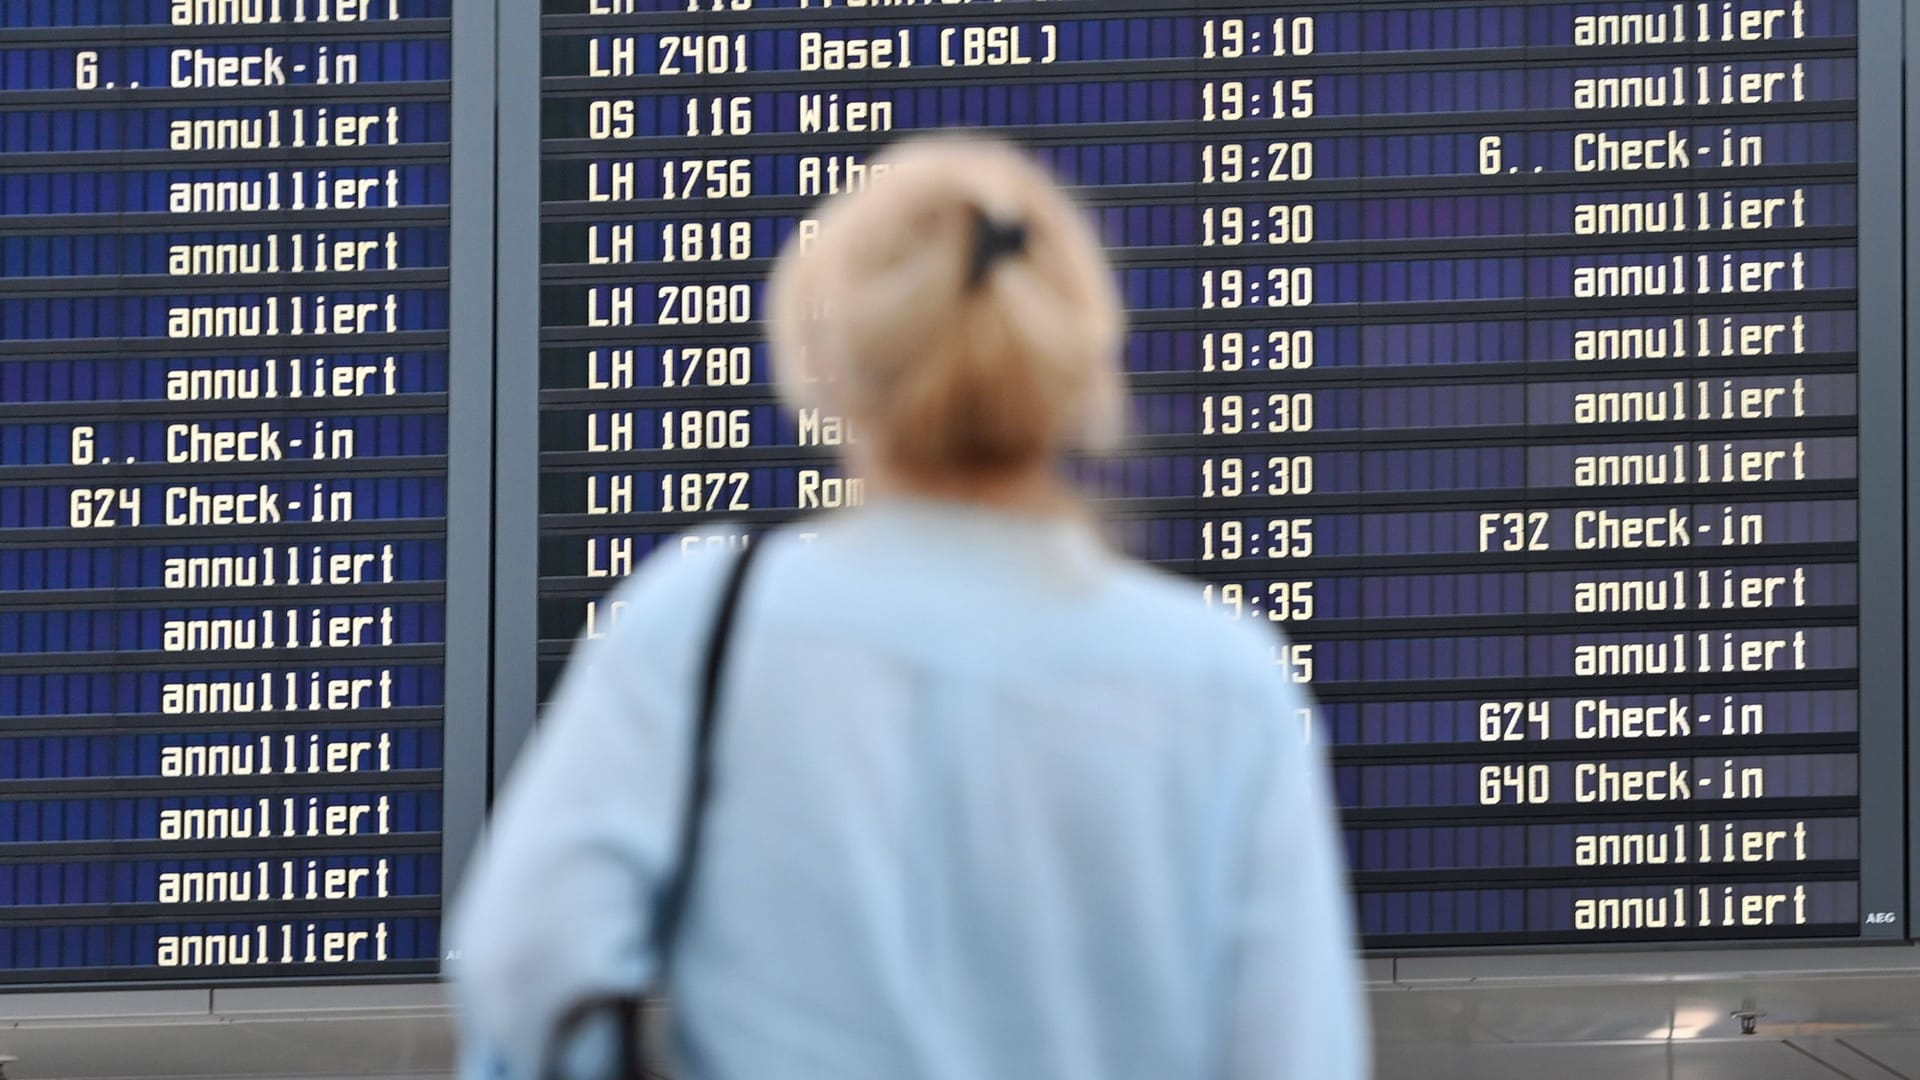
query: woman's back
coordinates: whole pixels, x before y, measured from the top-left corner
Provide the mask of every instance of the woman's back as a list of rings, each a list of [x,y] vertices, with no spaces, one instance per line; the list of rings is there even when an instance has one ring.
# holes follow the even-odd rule
[[[675,956],[674,988],[690,1074],[723,1077],[1358,1077],[1351,962],[1325,813],[1298,720],[1302,702],[1263,665],[1267,640],[1208,615],[1185,586],[1104,553],[1084,526],[910,499],[832,519],[815,541],[778,535],[752,572],[728,661],[702,867]],[[556,706],[562,721],[628,709],[627,733],[653,747],[685,745],[700,641],[727,559],[708,556],[654,567],[622,590],[633,616],[598,643]],[[636,792],[635,820],[671,818],[672,782]],[[569,926],[594,915],[550,896],[535,914]],[[578,773],[619,747],[582,740],[583,760],[540,764]],[[633,692],[609,680],[649,685],[658,707],[634,713]]]

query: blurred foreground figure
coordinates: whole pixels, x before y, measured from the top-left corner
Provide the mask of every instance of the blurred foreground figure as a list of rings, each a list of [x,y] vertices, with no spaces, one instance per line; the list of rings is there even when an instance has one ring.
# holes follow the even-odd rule
[[[890,170],[871,189],[828,203],[817,242],[785,252],[772,280],[772,340],[781,390],[792,405],[847,418],[858,440],[844,447],[848,474],[865,477],[868,505],[769,534],[745,584],[721,685],[705,833],[665,987],[649,931],[680,836],[706,639],[733,554],[682,555],[672,542],[615,593],[627,608],[608,636],[581,643],[555,702],[505,793],[451,929],[469,1077],[534,1077],[560,1014],[588,995],[666,989],[674,1000],[674,1055],[690,1080],[1179,1080],[1214,1077],[1355,1080],[1367,1074],[1366,1024],[1329,800],[1317,755],[1302,741],[1302,696],[1274,668],[1270,636],[1207,613],[1194,587],[1112,554],[1059,475],[1064,452],[1113,445],[1123,409],[1120,306],[1109,269],[1076,210],[1040,170],[1001,144],[945,137],[907,141],[880,159]]]

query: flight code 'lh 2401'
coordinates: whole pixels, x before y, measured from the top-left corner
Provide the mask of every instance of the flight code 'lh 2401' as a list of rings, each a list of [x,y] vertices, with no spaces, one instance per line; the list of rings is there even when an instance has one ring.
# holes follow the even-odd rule
[[[640,59],[641,39],[635,36],[594,37],[588,43],[587,76],[606,78],[691,75],[702,76],[741,74],[752,70],[748,39],[746,34],[680,34],[659,36],[653,70],[644,70]],[[937,63],[943,67],[1003,67],[1054,63],[1059,55],[1057,26],[967,25],[940,29]],[[869,37],[831,37],[820,31],[801,31],[798,42],[798,71],[904,70],[915,66],[912,29],[902,29]]]

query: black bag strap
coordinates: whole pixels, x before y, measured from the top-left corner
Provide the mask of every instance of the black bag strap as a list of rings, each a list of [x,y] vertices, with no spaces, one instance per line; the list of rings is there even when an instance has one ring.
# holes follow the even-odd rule
[[[735,560],[726,579],[717,613],[711,628],[706,649],[699,696],[689,786],[684,812],[677,860],[666,881],[656,913],[652,942],[664,973],[667,969],[698,859],[712,787],[714,734],[717,726],[717,702],[738,607],[748,572],[762,544],[761,538],[748,535],[745,548]]]
[[[662,974],[667,971],[701,845],[712,782],[712,753],[719,693],[739,602],[747,576],[763,539],[748,534],[745,547],[729,569],[705,650],[698,697],[688,792],[682,816],[680,841],[661,893],[650,937]],[[624,1080],[646,1077],[639,1038],[644,1002],[639,996],[598,995],[578,1003],[561,1017],[542,1069],[545,1076],[557,1080],[564,1074],[560,1058],[571,1038],[595,1020],[611,1020],[618,1046],[611,1076]]]

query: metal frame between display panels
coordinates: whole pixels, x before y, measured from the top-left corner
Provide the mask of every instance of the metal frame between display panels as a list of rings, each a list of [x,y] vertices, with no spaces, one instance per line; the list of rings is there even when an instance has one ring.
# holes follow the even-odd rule
[[[497,509],[493,525],[492,780],[496,788],[531,731],[539,705],[537,690],[538,493],[540,222],[540,4],[535,0],[498,0],[497,149],[495,160],[495,423],[492,454]]]
[[[485,315],[494,306],[495,284],[491,271],[495,248],[495,119],[499,37],[493,0],[454,0],[453,129],[450,205],[449,436],[443,799],[442,953],[445,957],[444,915],[481,828],[492,794],[489,780],[491,709],[487,681],[460,673],[484,670],[491,660],[491,591],[460,586],[491,580],[495,483],[486,463],[491,455],[495,327]]]
[[[1905,20],[1902,0],[1859,0],[1859,309],[1860,667],[1861,938],[1887,942],[1909,934],[1908,841],[1914,832],[1905,795],[1907,780],[1907,652],[1900,643],[1914,640],[1907,625],[1907,560],[1905,439],[1907,343],[1903,313],[1909,280],[1904,241],[1905,166],[1900,135],[1913,114],[1905,102],[1902,41]],[[1866,921],[1891,912],[1891,921]]]
[[[1886,372],[1882,385],[1891,400],[1873,405],[1877,416],[1898,407],[1906,419],[1920,414],[1920,380],[1911,376],[1916,344],[1911,313],[1920,301],[1920,253],[1910,239],[1917,202],[1910,183],[1920,172],[1920,86],[1903,68],[1908,59],[1920,53],[1920,5],[1913,0],[1862,0],[1862,112],[1900,111],[1899,117],[1886,116],[1887,130],[1900,132],[1903,138],[1886,140],[1885,146],[1862,147],[1862,253],[1867,254],[1866,208],[1871,205],[1887,214],[1886,227],[1871,235],[1873,254],[1886,262],[1871,264],[1900,268],[1899,282],[1862,281],[1862,307],[1870,294],[1888,310],[1885,320],[1872,331],[1886,336]],[[1914,619],[1920,616],[1920,568],[1914,565],[1916,543],[1920,543],[1920,498],[1915,498],[1910,485],[1920,476],[1920,448],[1904,427],[1900,427],[1902,475],[1875,490],[1901,511],[1900,560],[1889,560],[1906,575],[1898,590],[1888,581],[1886,591],[1900,595],[1905,607],[1898,625],[1905,632],[1903,651],[1884,645],[1903,681],[1883,691],[1894,730],[1880,746],[1890,758],[1873,778],[1876,792],[1892,807],[1905,806],[1903,843],[1887,838],[1885,856],[1903,859],[1905,892],[1900,937],[1913,939],[1920,920],[1920,801],[1912,797],[1912,785],[1920,776],[1920,739],[1915,738],[1913,670],[1920,664],[1920,639]],[[1870,205],[1864,165],[1870,155],[1884,169],[1884,180],[1875,180]],[[1864,37],[1871,29],[1877,35],[1870,48]],[[1869,326],[1862,324],[1863,357]],[[1870,84],[1876,93],[1872,100],[1864,96]],[[1862,395],[1868,393],[1863,363]],[[1862,591],[1871,584],[1862,573]],[[1889,438],[1879,448],[1891,451]]]

